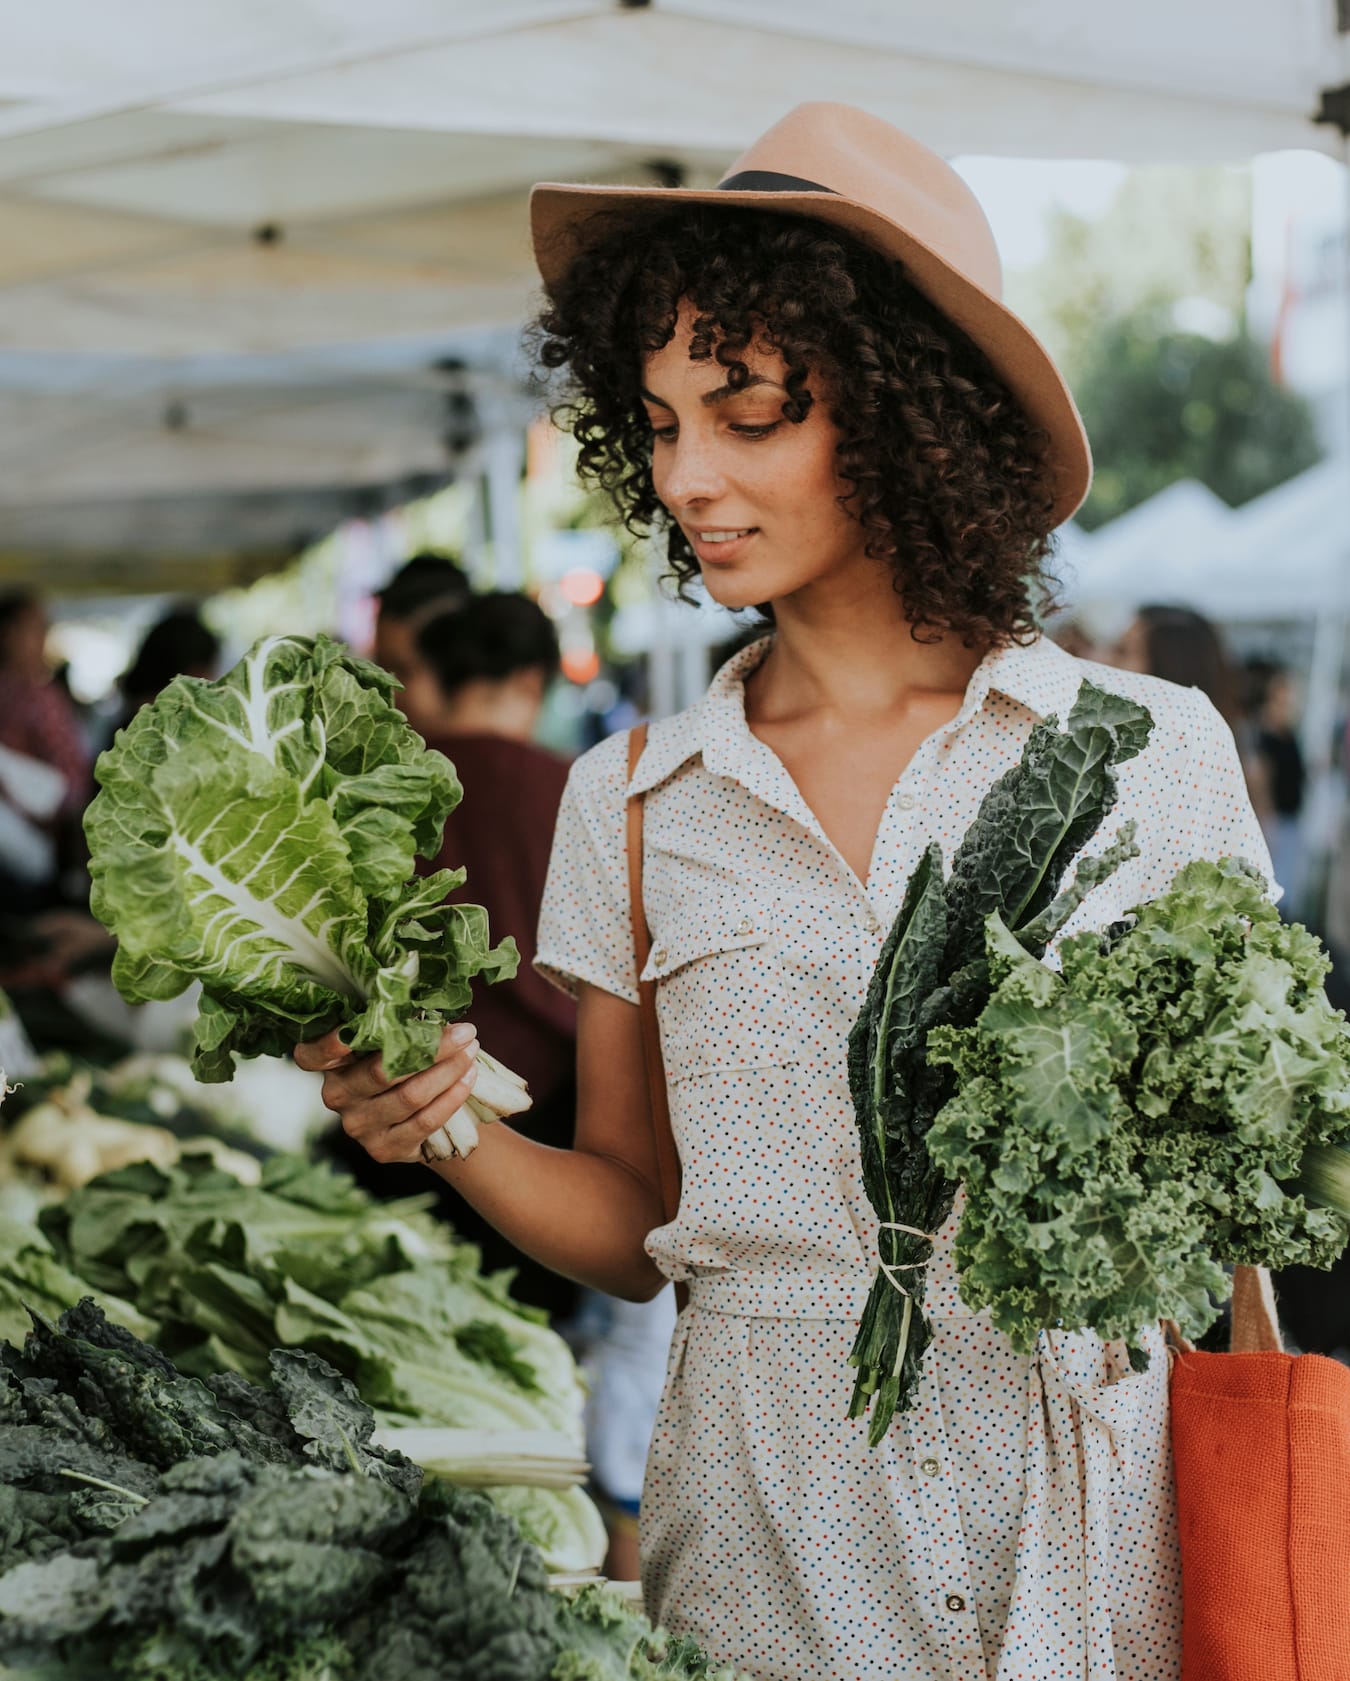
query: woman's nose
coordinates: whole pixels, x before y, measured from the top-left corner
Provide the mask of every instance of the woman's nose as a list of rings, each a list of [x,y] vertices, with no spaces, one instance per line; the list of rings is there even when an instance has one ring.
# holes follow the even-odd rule
[[[713,440],[701,439],[684,432],[672,446],[666,461],[661,484],[658,488],[662,500],[673,509],[712,500],[725,489],[725,476],[720,465],[717,447]]]

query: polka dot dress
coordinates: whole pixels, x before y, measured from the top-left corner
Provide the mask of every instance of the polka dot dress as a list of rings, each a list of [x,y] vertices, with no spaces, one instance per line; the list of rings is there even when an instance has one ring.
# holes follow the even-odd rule
[[[1065,933],[1107,924],[1164,888],[1187,859],[1238,854],[1270,873],[1229,730],[1200,692],[1077,661],[1045,641],[989,655],[973,676],[958,717],[926,739],[890,793],[867,883],[860,882],[820,827],[777,756],[746,727],[743,682],[769,646],[762,641],[734,656],[694,708],[652,726],[632,787],[645,793],[645,897],[672,1118],[684,1174],[678,1218],[648,1236],[648,1253],[692,1294],[677,1326],[642,1501],[643,1578],[650,1614],[760,1681],[1171,1681],[1180,1671],[1180,1587],[1167,1431],[1166,1362],[1156,1328],[1145,1333],[1151,1369],[1133,1374],[1121,1348],[1086,1333],[1045,1332],[1028,1358],[961,1301],[951,1255],[961,1199],[937,1242],[926,1299],[935,1332],[916,1402],[877,1449],[868,1446],[865,1420],[848,1421],[849,1350],[875,1265],[877,1224],[863,1187],[845,1064],[846,1040],[909,875],[931,838],[950,859],[990,784],[1016,761],[1037,718],[1067,715],[1083,678],[1145,702],[1156,722],[1149,748],[1120,769],[1118,806],[1088,850],[1102,851],[1123,819],[1135,819],[1142,853],[1086,899]],[[626,738],[614,737],[576,762],[560,814],[540,928],[537,966],[569,991],[583,981],[637,1003],[625,853]]]

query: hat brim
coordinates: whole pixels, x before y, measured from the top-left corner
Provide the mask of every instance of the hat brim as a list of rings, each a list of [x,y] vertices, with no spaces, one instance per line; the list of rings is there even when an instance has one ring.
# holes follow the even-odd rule
[[[908,278],[936,307],[972,339],[1019,402],[1031,422],[1049,435],[1054,494],[1052,527],[1068,519],[1082,503],[1091,484],[1092,462],[1088,439],[1071,394],[1047,350],[1020,318],[899,225],[862,202],[828,191],[775,191],[606,186],[542,183],[533,188],[529,205],[536,263],[546,286],[559,282],[588,243],[588,223],[606,213],[680,205],[735,207],[807,216],[836,225],[903,264]]]

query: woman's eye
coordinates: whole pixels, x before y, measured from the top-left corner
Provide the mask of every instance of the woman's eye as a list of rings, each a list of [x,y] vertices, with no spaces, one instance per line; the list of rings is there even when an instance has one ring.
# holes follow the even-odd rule
[[[776,431],[782,422],[774,422],[757,425],[744,424],[734,425],[729,429],[739,437],[753,440],[767,437]]]
[[[651,433],[654,438],[664,442],[670,442],[676,437],[677,429],[673,424],[662,427],[652,426]]]

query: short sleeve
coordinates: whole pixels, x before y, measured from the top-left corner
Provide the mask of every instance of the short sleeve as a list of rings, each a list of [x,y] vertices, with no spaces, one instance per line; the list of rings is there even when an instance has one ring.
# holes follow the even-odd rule
[[[625,813],[627,778],[627,736],[620,734],[606,740],[577,760],[570,772],[559,811],[540,915],[535,966],[539,973],[573,997],[583,981],[635,1004],[639,1001],[628,886]]]
[[[1273,868],[1267,842],[1252,804],[1234,735],[1224,718],[1199,690],[1189,690],[1184,716],[1176,721],[1185,750],[1174,755],[1178,778],[1172,788],[1162,791],[1165,807],[1156,826],[1162,840],[1140,897],[1151,900],[1167,890],[1178,871],[1192,859],[1240,858],[1260,872],[1267,882],[1269,897],[1278,902],[1284,888],[1273,881]]]

